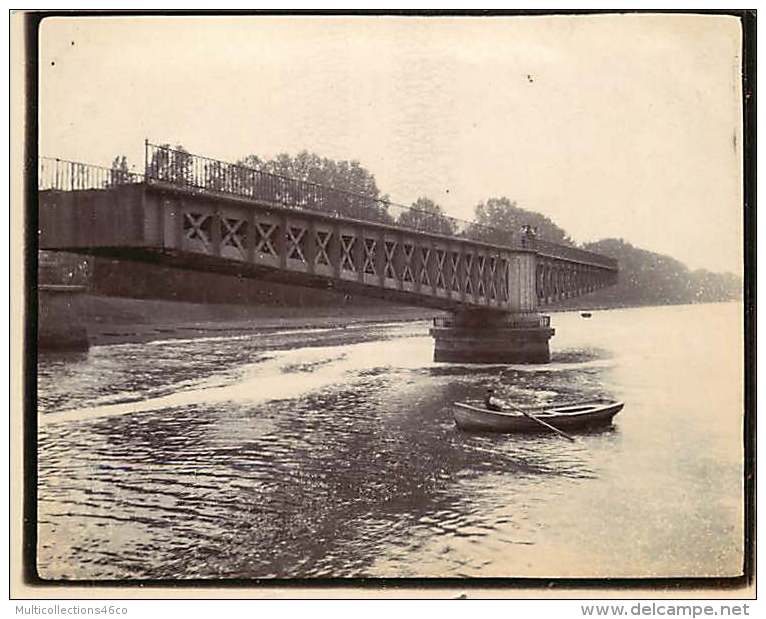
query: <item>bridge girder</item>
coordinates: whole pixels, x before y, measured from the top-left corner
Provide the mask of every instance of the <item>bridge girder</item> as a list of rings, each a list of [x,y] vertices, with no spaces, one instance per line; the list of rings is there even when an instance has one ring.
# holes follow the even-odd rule
[[[610,282],[612,269],[551,255],[557,250],[549,244],[538,247],[516,248],[492,245],[462,237],[452,237],[367,221],[353,220],[231,196],[196,192],[165,184],[143,183],[101,189],[39,192],[40,248],[154,261],[186,268],[218,271],[312,287],[332,288],[404,303],[454,311],[472,309],[508,313],[528,313],[557,300],[591,291]]]

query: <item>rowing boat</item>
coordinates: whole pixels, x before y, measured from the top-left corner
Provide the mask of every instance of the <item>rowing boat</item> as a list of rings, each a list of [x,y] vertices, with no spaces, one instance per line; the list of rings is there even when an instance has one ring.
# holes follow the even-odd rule
[[[490,410],[478,405],[460,402],[455,402],[453,412],[456,425],[463,430],[502,432],[538,432],[546,430],[533,418],[537,418],[561,430],[589,429],[610,424],[613,418],[624,406],[623,402],[608,400],[593,400],[585,402],[557,405],[553,404],[545,407],[536,409],[528,415],[509,410],[497,411]]]

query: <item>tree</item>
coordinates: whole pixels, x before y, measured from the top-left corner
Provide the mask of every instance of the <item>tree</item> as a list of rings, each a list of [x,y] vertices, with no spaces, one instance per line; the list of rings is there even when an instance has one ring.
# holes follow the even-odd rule
[[[262,170],[265,163],[261,158],[256,155],[251,154],[237,161],[236,164],[243,167],[250,168],[256,170]]]
[[[153,179],[184,185],[195,185],[196,181],[192,167],[192,156],[181,144],[173,147],[169,144],[163,144],[153,148],[152,156],[146,171],[147,176]]]
[[[424,231],[451,236],[456,234],[458,227],[456,221],[445,214],[442,207],[427,197],[420,197],[417,201],[412,204],[411,209],[403,211],[399,216],[396,224],[422,231]]]
[[[130,178],[131,174],[129,168],[126,156],[122,155],[114,158],[111,166],[110,177],[108,183],[109,186],[121,185],[130,182]]]
[[[516,202],[504,197],[499,198],[491,198],[477,205],[475,209],[474,224],[467,230],[466,235],[477,240],[493,243],[508,245],[516,241],[523,226],[531,226],[537,230],[537,236],[547,241],[569,245],[575,245],[565,231],[544,215],[518,207]]]
[[[372,173],[362,167],[358,161],[336,161],[305,150],[294,156],[282,152],[271,160],[264,160],[256,155],[249,155],[240,160],[239,164],[274,176],[259,175],[252,182],[256,184],[251,190],[252,196],[261,197],[267,187],[273,201],[281,202],[288,206],[326,211],[334,214],[363,220],[393,223],[393,218],[389,215],[387,196],[382,196]]]

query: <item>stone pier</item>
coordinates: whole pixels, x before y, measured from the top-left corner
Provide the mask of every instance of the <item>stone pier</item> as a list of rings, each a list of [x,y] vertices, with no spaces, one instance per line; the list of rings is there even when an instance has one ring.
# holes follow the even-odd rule
[[[435,341],[434,361],[466,363],[546,363],[550,362],[549,341],[555,332],[550,327],[550,317],[538,312],[537,273],[537,255],[529,250],[515,253],[510,262],[506,285],[508,289],[508,303],[506,308],[489,309],[468,307],[453,311],[449,317],[436,319],[430,332]]]
[[[546,363],[550,362],[549,339],[556,333],[550,326],[549,316],[533,312],[505,313],[469,310],[455,313],[449,318],[435,320],[430,332],[435,341],[434,352],[434,360],[444,362],[481,363]]]
[[[81,351],[88,350],[89,343],[86,329],[82,321],[83,297],[86,286],[57,284],[41,284],[38,288],[38,350],[70,350]]]

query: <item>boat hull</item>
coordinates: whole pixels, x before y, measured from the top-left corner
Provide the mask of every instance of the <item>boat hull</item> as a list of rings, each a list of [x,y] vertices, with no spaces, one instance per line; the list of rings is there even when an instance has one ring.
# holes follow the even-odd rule
[[[552,432],[541,424],[526,416],[519,413],[493,411],[467,404],[455,403],[453,414],[457,426],[462,430],[513,433],[527,433]],[[607,402],[599,401],[554,408],[532,413],[538,418],[564,431],[586,430],[605,426],[611,424],[613,418],[625,405],[621,402]]]

